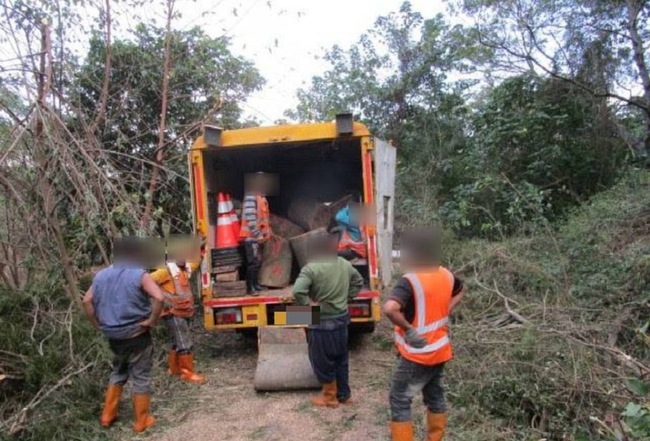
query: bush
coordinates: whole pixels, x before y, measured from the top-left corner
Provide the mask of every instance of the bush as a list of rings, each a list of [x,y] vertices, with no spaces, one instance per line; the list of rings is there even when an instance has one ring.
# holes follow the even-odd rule
[[[0,432],[15,439],[24,440],[93,440],[109,439],[105,432],[101,431],[97,421],[101,402],[96,398],[102,396],[106,373],[107,347],[100,335],[91,327],[61,290],[44,283],[39,287],[35,285],[21,292],[0,291],[0,316],[8,318],[0,336],[0,369],[7,377],[0,385]]]
[[[648,258],[650,246],[650,171],[631,170],[617,185],[571,213],[570,217],[555,230],[538,224],[528,228],[529,234],[495,242],[461,240],[450,243],[446,254],[471,289],[464,306],[459,310],[452,330],[456,357],[449,370],[449,392],[454,406],[482,409],[483,414],[519,429],[528,427],[550,440],[582,439],[599,440],[611,439],[625,427],[632,439],[646,439],[647,397],[626,391],[627,380],[643,375],[650,361],[648,325],[650,291]]]

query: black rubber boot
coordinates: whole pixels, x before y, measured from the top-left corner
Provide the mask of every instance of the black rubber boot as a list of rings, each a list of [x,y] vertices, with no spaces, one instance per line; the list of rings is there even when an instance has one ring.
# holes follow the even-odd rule
[[[259,291],[256,286],[257,273],[257,269],[253,267],[249,267],[246,274],[247,294],[250,295],[255,296],[259,295]]]
[[[258,281],[260,268],[258,267],[253,270],[253,274],[251,282],[252,282],[253,288],[256,291],[264,291],[265,289],[264,287],[260,285]]]

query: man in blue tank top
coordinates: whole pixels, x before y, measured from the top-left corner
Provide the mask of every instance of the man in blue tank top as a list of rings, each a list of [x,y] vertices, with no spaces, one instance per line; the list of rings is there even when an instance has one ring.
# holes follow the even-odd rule
[[[115,253],[115,263],[97,273],[90,288],[86,293],[83,300],[84,311],[95,328],[102,331],[108,340],[110,348],[113,353],[112,370],[100,422],[102,426],[109,427],[116,419],[123,386],[130,377],[132,382],[134,414],[135,422],[133,431],[140,433],[155,423],[155,419],[149,412],[151,396],[151,375],[153,355],[153,348],[150,330],[157,322],[162,310],[164,298],[161,290],[142,265],[141,242],[135,239],[116,240]]]

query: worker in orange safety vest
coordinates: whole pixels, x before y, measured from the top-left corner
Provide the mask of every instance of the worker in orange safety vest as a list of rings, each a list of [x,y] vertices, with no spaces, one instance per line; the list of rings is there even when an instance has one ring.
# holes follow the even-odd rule
[[[416,393],[422,390],[424,402],[427,408],[427,441],[442,441],[446,425],[446,410],[443,383],[444,366],[453,356],[448,330],[449,315],[465,294],[463,282],[440,264],[440,235],[434,230],[421,228],[404,235],[402,251],[404,275],[393,289],[383,308],[384,313],[395,326],[395,344],[399,354],[397,367],[393,375],[389,399],[391,411],[391,433],[393,441],[414,441],[411,403]]]
[[[264,195],[265,186],[264,182],[265,174],[261,172],[257,172],[247,183],[247,187],[245,196],[242,205],[242,209],[240,235],[240,239],[244,240],[244,244],[247,266],[246,271],[247,293],[251,295],[258,295],[264,288],[259,285],[258,277],[262,261],[262,256],[263,246],[271,236],[270,217],[268,202]]]
[[[165,303],[162,317],[167,326],[171,341],[168,358],[169,373],[179,377],[184,381],[199,384],[205,383],[205,377],[195,372],[193,346],[190,329],[190,320],[195,314],[194,298],[189,281],[193,272],[197,269],[205,249],[204,243],[201,247],[201,256],[197,258],[198,253],[194,252],[196,243],[187,240],[168,243],[168,259],[164,267],[157,270],[150,275],[162,289],[165,296]]]

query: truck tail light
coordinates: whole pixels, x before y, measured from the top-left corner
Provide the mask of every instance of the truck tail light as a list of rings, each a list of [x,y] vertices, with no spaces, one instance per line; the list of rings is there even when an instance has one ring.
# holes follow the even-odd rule
[[[215,323],[218,325],[222,325],[235,324],[242,323],[242,313],[241,308],[225,308],[214,311],[215,319]]]
[[[349,313],[351,317],[370,317],[370,307],[369,303],[361,302],[363,303],[353,303],[349,304]]]

